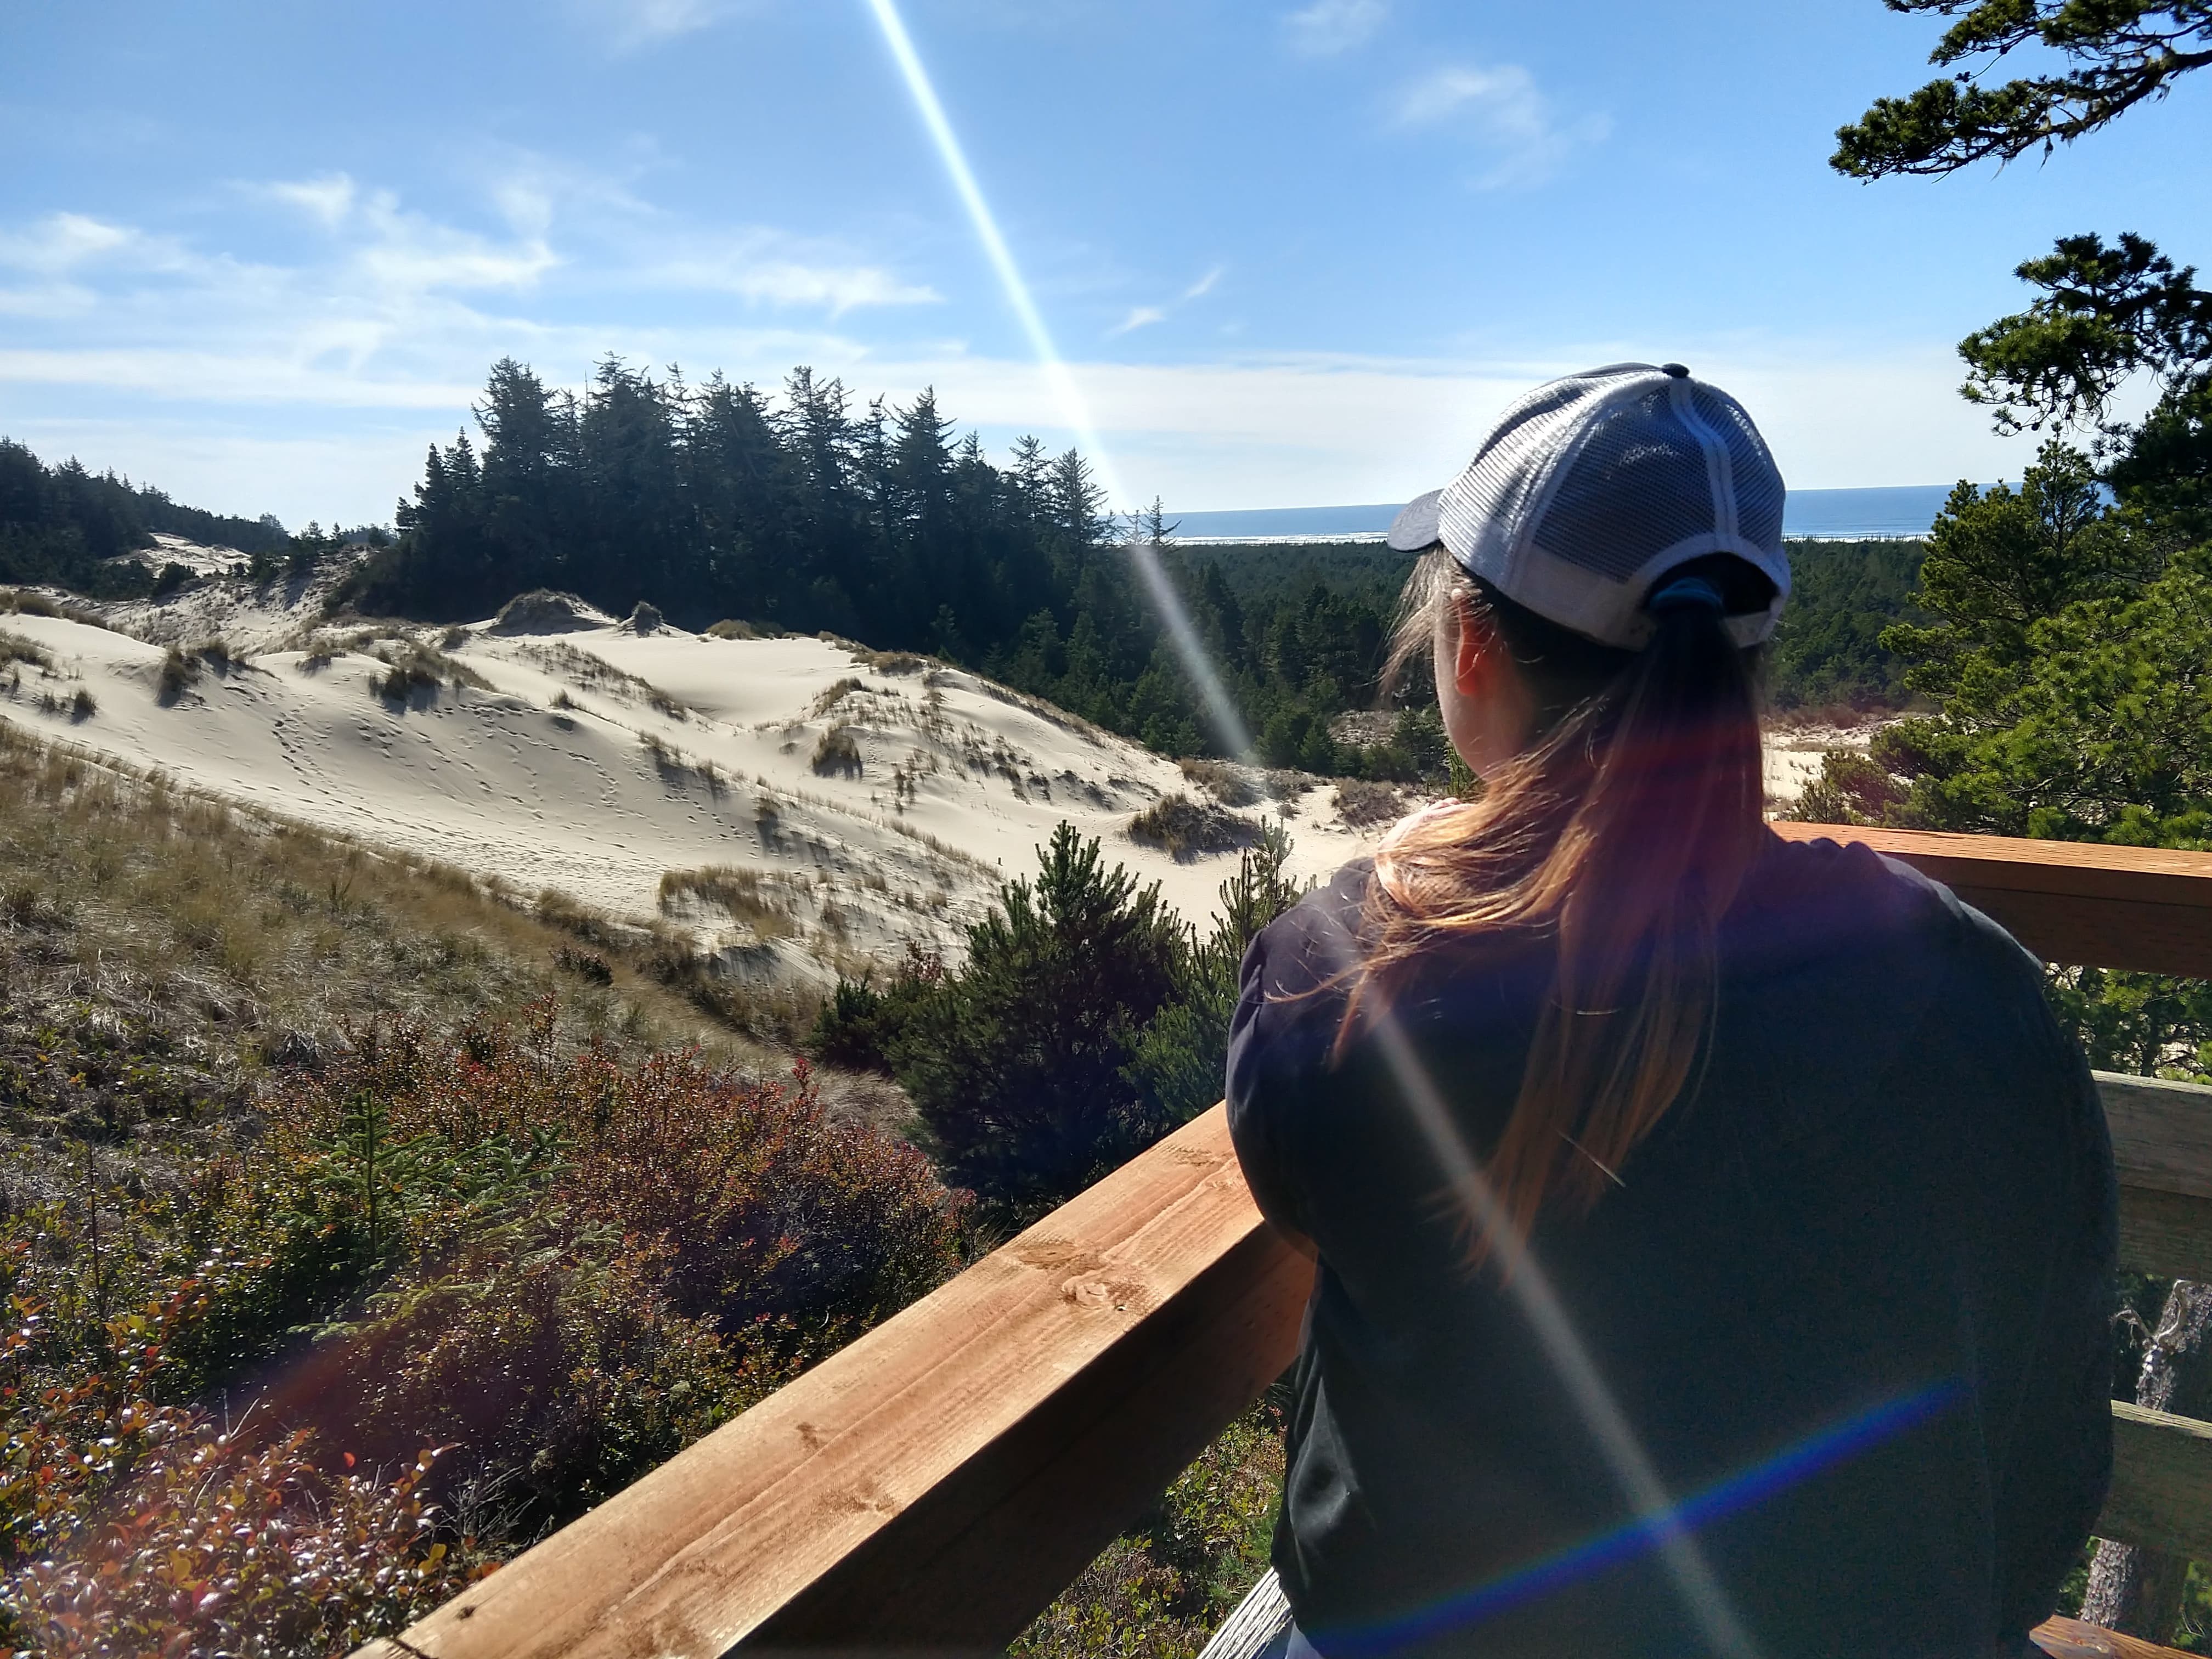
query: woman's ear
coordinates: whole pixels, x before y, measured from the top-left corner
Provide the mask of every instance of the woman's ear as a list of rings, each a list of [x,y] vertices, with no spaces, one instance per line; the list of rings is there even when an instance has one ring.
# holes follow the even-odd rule
[[[1468,604],[1463,596],[1455,596],[1451,602],[1454,613],[1449,624],[1452,634],[1452,679],[1455,689],[1466,697],[1480,700],[1497,692],[1503,664],[1503,641],[1492,619]]]

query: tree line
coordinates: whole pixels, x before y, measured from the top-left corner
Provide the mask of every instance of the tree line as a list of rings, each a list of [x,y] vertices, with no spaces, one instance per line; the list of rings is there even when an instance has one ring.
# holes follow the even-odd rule
[[[879,398],[859,405],[842,381],[795,368],[775,398],[716,374],[695,386],[673,369],[664,379],[609,356],[581,394],[553,387],[512,358],[494,364],[475,415],[481,446],[465,431],[427,455],[422,479],[398,509],[398,539],[358,572],[344,597],[362,611],[451,621],[486,615],[517,592],[567,589],[619,615],[644,600],[693,628],[731,617],[765,628],[852,636],[876,647],[921,650],[980,671],[1170,755],[1220,754],[1230,739],[1190,679],[1131,563],[1131,542],[1152,544],[1262,762],[1320,773],[1407,779],[1443,775],[1445,757],[1429,687],[1411,685],[1382,741],[1342,742],[1336,717],[1375,702],[1375,676],[1410,558],[1382,548],[1185,548],[1159,511],[1115,518],[1082,455],[1020,438],[1003,466],[987,458],[975,433],[958,438],[931,390],[901,408]],[[1793,617],[1777,692],[1786,703],[1879,699],[1898,694],[1870,641],[1905,602],[1911,577],[1890,568],[1886,582],[1838,581],[1822,617]],[[1871,623],[1842,614],[1871,600],[1883,608]],[[1840,557],[1854,569],[1869,562],[1864,550]]]
[[[179,585],[193,574],[184,566],[165,563],[161,568],[137,556],[155,548],[155,532],[172,534],[198,544],[231,548],[248,556],[286,548],[290,539],[282,523],[269,514],[252,520],[181,505],[152,485],[134,485],[112,471],[95,475],[73,458],[51,468],[24,444],[0,436],[0,580],[51,584],[101,598],[136,597]]]

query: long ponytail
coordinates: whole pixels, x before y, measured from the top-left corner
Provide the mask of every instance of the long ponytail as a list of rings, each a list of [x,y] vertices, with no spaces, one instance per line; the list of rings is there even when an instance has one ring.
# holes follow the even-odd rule
[[[1537,696],[1540,734],[1472,800],[1407,820],[1380,854],[1367,900],[1364,948],[1337,1039],[1339,1054],[1362,1024],[1382,1015],[1420,957],[1438,947],[1497,933],[1550,938],[1556,945],[1556,978],[1538,1018],[1517,1099],[1485,1169],[1495,1198],[1522,1238],[1548,1201],[1587,1214],[1687,1084],[1716,1006],[1716,931],[1762,844],[1763,774],[1753,662],[1730,638],[1719,610],[1694,605],[1663,611],[1650,645],[1629,653],[1575,635],[1467,577],[1441,549],[1428,554],[1410,583],[1391,665],[1397,670],[1433,635],[1439,605],[1488,620]],[[1689,567],[1734,588],[1749,568],[1723,556]]]

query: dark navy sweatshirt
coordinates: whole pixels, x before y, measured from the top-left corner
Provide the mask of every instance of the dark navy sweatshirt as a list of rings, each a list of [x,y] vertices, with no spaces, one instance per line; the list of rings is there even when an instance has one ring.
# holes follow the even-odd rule
[[[1344,990],[1327,983],[1355,951],[1369,866],[1356,862],[1264,931],[1249,951],[1229,1055],[1228,1106],[1238,1155],[1263,1212],[1318,1246],[1318,1272],[1297,1369],[1273,1558],[1302,1632],[1327,1659],[1383,1655],[1698,1656],[1731,1629],[1765,1657],[2020,1655],[2077,1557],[2107,1486],[2115,1188],[2105,1121],[2083,1058],[2046,1009],[2038,965],[2002,929],[1939,885],[1862,847],[1771,840],[1721,930],[1718,1008],[1693,1080],[1587,1217],[1540,1216],[1532,1256],[1696,1553],[1667,1550],[1557,1362],[1495,1267],[1471,1270],[1443,1171],[1373,1036],[1331,1064]],[[1525,939],[1436,956],[1395,1001],[1398,1026],[1476,1156],[1492,1145],[1515,1099],[1553,963],[1548,943]]]

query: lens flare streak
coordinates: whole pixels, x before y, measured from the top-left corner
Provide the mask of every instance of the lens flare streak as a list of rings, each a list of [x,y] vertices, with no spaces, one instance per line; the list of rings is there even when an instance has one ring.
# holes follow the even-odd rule
[[[1501,1207],[1437,1085],[1392,1013],[1376,1016],[1374,1032],[1405,1106],[1422,1134],[1472,1237],[1483,1237],[1504,1284],[1605,1457],[1633,1512],[1633,1525],[1647,1528],[1686,1607],[1711,1650],[1729,1659],[1753,1659],[1758,1652],[1632,1428],[1600,1373],[1551,1283]]]
[[[1088,456],[1109,503],[1127,501],[1112,457],[1096,427],[1082,386],[1062,357],[994,215],[894,0],[866,1],[969,218],[1080,451]],[[1188,678],[1206,706],[1218,739],[1227,752],[1246,760],[1253,745],[1239,714],[1151,544],[1132,542],[1128,551]]]
[[[1867,1409],[1686,1498],[1662,1517],[1636,1517],[1607,1532],[1387,1626],[1327,1632],[1328,1651],[1353,1659],[1387,1653],[1456,1632],[1560,1589],[1644,1553],[1662,1542],[1668,1528],[1700,1528],[1736,1514],[1936,1418],[1966,1396],[1962,1385],[1949,1380]]]
[[[1095,428],[1083,390],[1060,354],[975,177],[894,0],[866,0],[947,173],[1060,405],[1063,417],[1093,465],[1110,501],[1125,500],[1110,456]]]
[[[1492,1259],[1508,1269],[1506,1281],[1552,1366],[1568,1389],[1632,1508],[1636,1538],[1650,1537],[1710,1648],[1727,1659],[1756,1659],[1757,1650],[1736,1617],[1696,1541],[1541,1271],[1507,1224],[1440,1091],[1393,1020],[1385,1016],[1376,1027],[1404,1103],[1420,1128],[1472,1231],[1492,1240]],[[1097,434],[1081,387],[1060,356],[985,197],[893,0],[866,0],[935,147],[1080,448],[1087,452],[1109,501],[1125,499],[1110,454]],[[1129,551],[1189,679],[1206,704],[1224,748],[1250,762],[1249,734],[1152,545],[1139,544]]]

